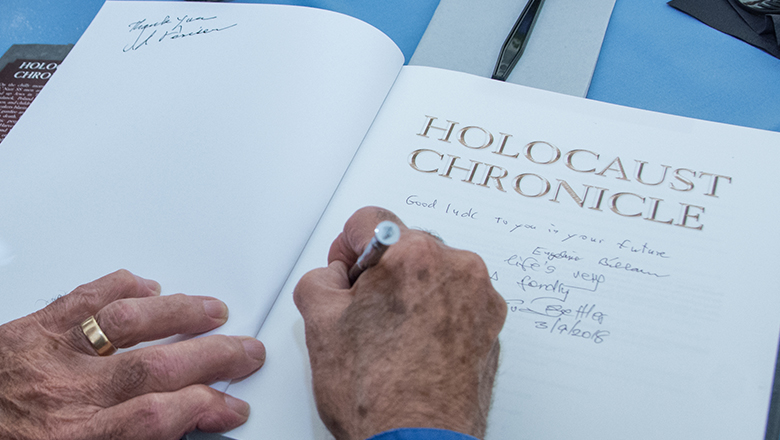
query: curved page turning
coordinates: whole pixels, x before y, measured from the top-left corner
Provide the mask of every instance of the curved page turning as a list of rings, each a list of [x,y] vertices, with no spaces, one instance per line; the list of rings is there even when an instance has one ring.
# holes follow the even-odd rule
[[[108,2],[57,72],[0,147],[0,296],[3,302],[1,322],[31,313],[80,284],[121,268],[161,282],[164,292],[212,295],[227,301],[232,319],[220,331],[235,334],[255,334],[396,77],[404,58],[390,40],[371,26],[347,16],[321,10],[289,6],[179,2]]]

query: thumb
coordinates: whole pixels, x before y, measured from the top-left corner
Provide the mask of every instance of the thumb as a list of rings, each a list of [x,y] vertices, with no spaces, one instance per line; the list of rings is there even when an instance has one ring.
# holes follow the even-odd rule
[[[398,225],[402,232],[407,229],[403,222],[391,211],[377,207],[371,206],[362,208],[355,212],[345,223],[343,231],[334,241],[331,246],[328,257],[328,263],[338,260],[343,262],[349,267],[355,263],[374,235],[374,230],[379,223],[386,220],[391,221]]]

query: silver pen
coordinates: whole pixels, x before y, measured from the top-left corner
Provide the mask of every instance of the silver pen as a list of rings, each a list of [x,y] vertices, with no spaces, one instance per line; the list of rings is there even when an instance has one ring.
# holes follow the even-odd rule
[[[400,239],[400,229],[393,221],[383,221],[377,225],[374,231],[374,235],[368,245],[367,245],[355,264],[351,267],[348,273],[349,282],[351,286],[355,282],[362,272],[378,263],[381,257],[390,245],[394,244]]]

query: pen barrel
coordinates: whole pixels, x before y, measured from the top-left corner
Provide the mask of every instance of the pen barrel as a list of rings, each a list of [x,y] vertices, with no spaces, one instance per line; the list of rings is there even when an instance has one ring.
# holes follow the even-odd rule
[[[384,253],[390,245],[396,243],[400,237],[400,229],[395,223],[388,221],[383,221],[378,225],[374,231],[374,235],[356,262],[348,272],[349,281],[351,286],[355,282],[362,272],[378,263]]]
[[[386,250],[390,246],[384,245],[378,242],[373,242],[373,239],[372,242],[367,248],[362,255],[356,266],[362,270],[364,270],[377,264]]]

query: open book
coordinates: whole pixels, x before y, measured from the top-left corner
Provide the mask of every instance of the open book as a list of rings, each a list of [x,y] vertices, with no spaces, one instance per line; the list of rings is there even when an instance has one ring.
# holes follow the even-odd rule
[[[472,250],[484,257],[496,288],[508,301],[509,313],[501,338],[502,352],[487,437],[521,439],[762,439],[766,428],[780,325],[778,250],[775,168],[780,159],[780,134],[629,109],[432,68],[404,67],[401,53],[382,33],[352,18],[315,9],[264,5],[109,1],[44,89],[0,146],[0,292],[3,322],[25,315],[81,284],[122,267],[162,283],[163,292],[218,296],[230,306],[231,319],[219,332],[258,335],[269,351],[266,365],[253,377],[229,385],[226,391],[252,403],[250,422],[227,435],[237,438],[300,439],[328,438],[313,403],[302,321],[292,301],[292,290],[302,273],[324,264],[328,247],[354,209],[375,204],[395,211],[409,226],[437,232],[450,246]]]

